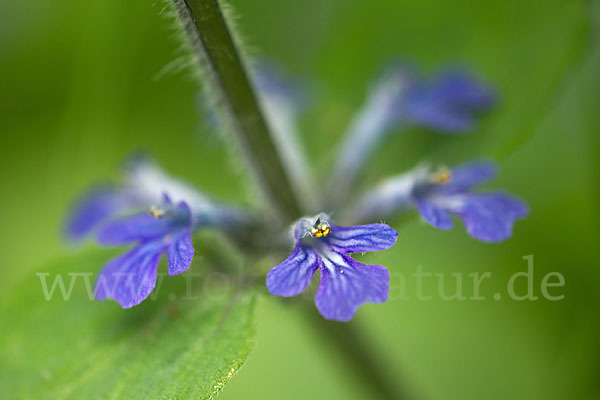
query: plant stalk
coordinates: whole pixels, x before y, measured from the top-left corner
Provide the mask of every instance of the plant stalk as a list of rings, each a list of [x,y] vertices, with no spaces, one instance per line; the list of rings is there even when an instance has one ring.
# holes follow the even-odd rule
[[[292,184],[285,172],[284,165],[276,148],[255,94],[252,88],[237,45],[228,26],[218,0],[172,0],[198,63],[207,88],[217,99],[217,105],[222,108],[231,131],[259,186],[266,198],[284,219],[283,223],[295,220],[303,214],[294,194]]]

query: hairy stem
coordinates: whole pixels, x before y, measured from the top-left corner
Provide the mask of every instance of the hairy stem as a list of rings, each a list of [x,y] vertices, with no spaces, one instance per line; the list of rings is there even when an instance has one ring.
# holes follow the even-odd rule
[[[284,166],[274,144],[255,94],[251,86],[238,49],[224,16],[218,0],[173,0],[178,15],[202,73],[202,77],[207,88],[216,99],[215,103],[220,106],[231,131],[259,186],[266,199],[289,221],[301,216],[301,210],[295,197],[291,183],[285,173]]]

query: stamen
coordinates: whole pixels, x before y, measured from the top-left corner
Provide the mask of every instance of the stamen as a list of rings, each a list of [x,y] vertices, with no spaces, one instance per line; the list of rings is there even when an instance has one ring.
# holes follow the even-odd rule
[[[322,221],[318,217],[317,220],[314,225],[311,229],[311,232],[312,236],[319,238],[320,237],[326,237],[330,232],[330,227],[328,223],[324,221]]]
[[[439,169],[433,172],[430,176],[430,180],[434,183],[444,185],[450,182],[451,182],[452,178],[453,177],[452,172],[449,168],[445,167],[440,167]]]
[[[155,206],[151,206],[149,212],[149,214],[155,218],[162,218],[165,214],[165,210],[162,209],[162,208]]]

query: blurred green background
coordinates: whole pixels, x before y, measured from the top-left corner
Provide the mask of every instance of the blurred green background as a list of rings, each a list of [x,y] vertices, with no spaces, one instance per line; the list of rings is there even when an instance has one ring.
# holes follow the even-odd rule
[[[523,196],[531,205],[531,217],[517,223],[513,238],[503,244],[483,244],[470,239],[461,227],[449,232],[436,231],[415,219],[388,221],[400,231],[398,243],[391,251],[366,257],[406,276],[408,300],[398,299],[398,288],[392,289],[392,299],[383,305],[365,305],[356,316],[377,352],[384,355],[383,366],[398,386],[425,399],[594,399],[600,397],[600,327],[598,315],[599,191],[600,56],[597,3],[561,0],[484,2],[461,0],[378,0],[236,1],[232,1],[249,54],[275,60],[294,77],[311,79],[314,104],[302,118],[303,140],[322,176],[326,174],[334,145],[383,63],[397,57],[409,58],[431,72],[449,63],[468,66],[498,89],[502,102],[470,136],[450,137],[414,130],[391,138],[364,176],[367,183],[410,167],[423,158],[453,163],[481,157],[497,158],[501,163],[501,177],[493,184]],[[74,198],[92,183],[115,178],[120,162],[134,150],[144,149],[155,156],[166,169],[227,200],[245,199],[243,179],[231,170],[227,152],[216,133],[203,124],[197,85],[187,72],[156,77],[165,65],[182,55],[161,2],[137,0],[7,1],[0,12],[0,113],[2,129],[0,235],[0,294],[20,279],[29,279],[38,266],[72,250],[59,235],[64,215]],[[285,302],[264,296],[259,300],[257,345],[241,373],[224,389],[221,399],[369,398],[369,390]],[[425,272],[446,272],[448,293],[452,291],[453,273],[493,272],[481,289],[486,301],[417,301],[410,276],[420,264]],[[509,276],[527,268],[522,256],[534,255],[534,287],[538,297],[541,278],[554,270],[564,274],[566,286],[550,290],[566,297],[560,301],[492,300],[492,293],[505,293]],[[425,280],[424,294],[437,293],[436,279]]]

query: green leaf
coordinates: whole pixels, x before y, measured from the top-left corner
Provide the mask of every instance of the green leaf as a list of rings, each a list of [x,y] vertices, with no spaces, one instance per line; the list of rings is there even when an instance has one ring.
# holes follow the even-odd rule
[[[241,289],[223,274],[202,277],[188,273],[177,277],[164,276],[157,284],[156,296],[131,309],[124,310],[114,301],[98,302],[90,299],[83,275],[68,275],[75,273],[88,274],[93,289],[93,278],[108,257],[106,253],[96,253],[66,259],[33,274],[1,300],[2,324],[0,331],[0,392],[12,398],[118,398],[135,399],[164,398],[213,398],[244,363],[254,344],[254,291]],[[58,285],[48,301],[41,285],[44,272],[49,294],[56,276],[62,276],[67,293],[74,277],[71,296],[65,301]],[[206,265],[193,265],[192,270],[206,270]]]

